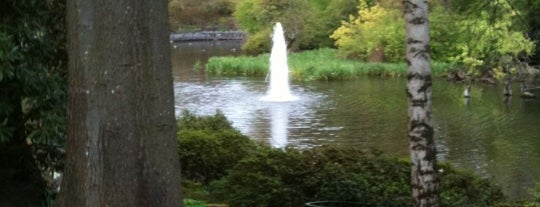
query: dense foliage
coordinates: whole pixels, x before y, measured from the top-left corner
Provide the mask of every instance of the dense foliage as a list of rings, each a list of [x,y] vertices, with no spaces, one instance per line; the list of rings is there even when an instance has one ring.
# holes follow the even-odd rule
[[[386,1],[370,6],[364,1],[359,1],[358,14],[350,17],[349,21],[343,21],[341,26],[330,36],[336,40],[336,45],[339,49],[340,55],[346,57],[359,58],[365,60],[369,60],[372,56],[377,54],[376,50],[381,50],[384,54],[384,60],[392,62],[401,62],[405,56],[404,49],[404,36],[405,38],[404,24],[402,19],[401,2],[393,1]]]
[[[39,205],[46,192],[43,178],[49,173],[62,167],[61,162],[63,158],[58,149],[64,145],[66,125],[66,62],[67,57],[65,49],[66,32],[65,27],[65,1],[55,0],[38,1],[34,0],[9,0],[0,2],[0,187],[0,206],[30,206]]]
[[[458,0],[452,0],[452,9],[461,14],[464,14],[468,16],[489,15],[491,20],[501,19],[509,15],[512,17],[512,29],[515,30],[520,31],[536,43],[534,51],[540,51],[540,44],[537,43],[540,39],[540,18],[537,17],[540,15],[540,1],[526,0],[507,0],[505,4],[501,4],[501,1],[480,1]],[[536,52],[529,56],[522,56],[523,61],[532,63],[534,65],[540,64],[540,52]]]
[[[244,47],[245,51],[254,54],[269,51],[272,28],[275,22],[281,21],[286,31],[286,37],[291,51],[337,46],[341,57],[350,57],[373,61],[403,62],[403,40],[404,34],[401,7],[401,2],[389,0],[335,0],[331,1],[313,0],[216,0],[202,2],[193,0],[170,0],[169,6],[171,27],[175,31],[180,27],[184,29],[229,29],[238,26],[250,34]],[[515,71],[522,68],[517,62],[538,63],[540,53],[533,53],[540,45],[533,43],[540,39],[540,22],[537,17],[540,10],[540,3],[535,1],[513,0],[479,1],[453,0],[430,0],[431,55],[434,60],[462,64],[463,68],[471,75],[491,73],[509,69]]]
[[[236,0],[207,0],[203,1],[197,0],[169,0],[169,20],[170,30],[174,32],[184,32],[196,30],[231,30],[236,28],[236,24],[232,15],[234,11],[234,7]]]
[[[331,33],[338,26],[340,21],[346,19],[348,15],[354,13],[354,7],[349,6],[355,4],[356,0],[317,1],[299,0],[239,0],[235,10],[234,15],[240,25],[249,35],[249,37],[243,48],[250,53],[260,53],[269,51],[270,38],[272,31],[272,26],[277,22],[281,22],[285,30],[285,34],[290,50],[309,49],[332,46],[332,42],[328,37]]]
[[[231,168],[240,160],[246,156],[256,148],[254,143],[247,137],[232,127],[230,123],[219,110],[214,116],[197,116],[185,110],[178,121],[178,144],[182,170],[182,175],[184,179],[205,183],[220,178],[226,174],[227,170]]]
[[[307,201],[328,200],[335,200],[357,202],[382,206],[411,206],[409,181],[410,171],[410,166],[407,162],[385,157],[377,152],[360,150],[356,148],[338,147],[320,147],[302,151],[293,149],[282,150],[266,148],[239,162],[224,179],[214,182],[211,188],[214,195],[219,199],[224,200],[234,206],[300,206]],[[500,201],[504,198],[500,189],[491,185],[488,181],[469,174],[458,172],[446,165],[440,167],[443,206],[491,206]]]
[[[62,144],[65,132],[65,109],[67,85],[66,76],[65,26],[59,22],[64,22],[64,1],[32,1],[3,1],[0,5],[1,22],[0,27],[0,127],[0,141],[5,142],[17,136],[21,136],[37,144]]]
[[[455,41],[459,53],[448,56],[464,64],[465,68],[471,70],[477,70],[474,72],[484,73],[490,70],[503,71],[503,67],[510,65],[514,65],[521,58],[531,55],[534,51],[535,45],[524,33],[519,27],[514,26],[518,20],[517,11],[514,11],[508,1],[500,0],[490,2],[485,10],[481,10],[475,14],[475,18],[462,18],[458,21],[456,30],[461,34]],[[492,13],[493,9],[496,9],[497,13]]]
[[[272,27],[276,21],[284,25],[289,50],[294,51],[337,46],[340,57],[355,58],[373,62],[403,62],[404,52],[404,29],[401,2],[389,0],[338,0],[332,1],[310,0],[214,0],[202,3],[191,0],[170,0],[171,25],[191,25],[212,24],[216,22],[236,24],[250,35],[242,48],[251,55],[270,51]],[[486,76],[500,80],[508,74],[529,74],[533,72],[522,63],[538,63],[540,53],[534,53],[540,44],[534,44],[540,37],[540,22],[537,17],[540,10],[540,4],[534,1],[516,0],[477,1],[454,0],[436,0],[430,2],[431,40],[430,49],[432,60],[457,64],[470,76]],[[232,23],[231,15],[234,15],[235,23]]]
[[[238,163],[225,179],[213,183],[211,188],[218,199],[224,199],[234,206],[300,206],[307,201],[328,200],[351,201],[382,205],[403,206],[408,206],[410,191],[407,187],[409,171],[408,163],[390,159],[385,159],[380,156],[354,149],[340,149],[328,147],[324,147],[303,151],[288,148],[284,150],[267,148]]]
[[[430,50],[433,60],[462,64],[470,73],[485,73],[492,70],[501,70],[502,66],[512,65],[520,60],[519,58],[531,55],[534,51],[535,43],[525,35],[522,28],[514,25],[519,22],[518,11],[514,10],[511,4],[504,0],[495,1],[481,1],[483,6],[479,8],[474,7],[457,9],[446,8],[442,1],[432,1],[430,7],[431,44]],[[359,58],[367,60],[378,52],[382,51],[385,61],[396,62],[402,62],[404,55],[404,30],[399,2],[383,0],[371,6],[361,0],[357,15],[351,18],[335,31],[332,36],[335,40],[342,56]]]
[[[231,125],[219,111],[213,116],[199,117],[185,111],[178,121],[180,127],[179,134],[181,160],[184,170],[183,185],[187,196],[195,199],[228,204],[232,206],[301,206],[308,201],[327,200],[336,200],[357,202],[379,206],[410,206],[410,164],[406,161],[387,157],[379,151],[340,146],[325,146],[299,150],[291,148],[281,149],[272,148],[266,145],[256,145],[244,136],[230,136]],[[441,165],[440,169],[443,206],[491,206],[504,200],[501,190],[489,183],[487,179],[478,178],[472,174],[456,171],[448,165]],[[203,131],[211,136],[199,136]],[[221,172],[218,174],[208,173],[212,171]],[[202,183],[211,181],[210,186]],[[193,139],[197,142],[186,141]],[[220,159],[221,163],[215,161]]]

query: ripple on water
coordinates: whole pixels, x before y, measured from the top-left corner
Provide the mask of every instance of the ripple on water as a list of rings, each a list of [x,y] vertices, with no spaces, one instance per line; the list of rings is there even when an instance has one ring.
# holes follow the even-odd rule
[[[298,97],[298,101],[278,102],[262,101],[261,99],[265,94],[266,83],[262,82],[251,82],[228,80],[214,80],[206,82],[179,82],[175,83],[175,106],[177,117],[184,110],[189,110],[196,114],[203,115],[212,115],[218,110],[222,111],[238,130],[253,138],[271,141],[273,136],[285,136],[291,143],[295,138],[299,138],[296,142],[305,142],[305,139],[311,139],[319,136],[322,134],[332,134],[326,132],[340,129],[340,126],[328,127],[325,128],[325,124],[321,122],[322,116],[316,113],[316,109],[323,104],[330,104],[333,102],[324,102],[325,95],[320,93],[313,92],[304,88],[292,86],[291,89],[294,96]],[[321,128],[323,132],[314,132],[313,127]],[[323,106],[330,108],[332,106]]]

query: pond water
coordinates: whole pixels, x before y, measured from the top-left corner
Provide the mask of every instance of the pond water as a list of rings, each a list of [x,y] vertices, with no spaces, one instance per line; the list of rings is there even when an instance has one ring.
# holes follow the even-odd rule
[[[213,42],[173,43],[172,53],[177,113],[185,108],[199,115],[212,115],[218,110],[222,111],[235,127],[250,137],[277,147],[291,146],[304,148],[317,146],[329,143],[379,149],[390,155],[404,158],[408,157],[408,140],[406,132],[408,118],[405,90],[406,80],[400,79],[362,78],[350,81],[331,81],[291,82],[291,89],[293,94],[301,99],[293,102],[267,102],[258,100],[266,93],[268,83],[262,78],[252,78],[238,77],[230,78],[205,76],[203,69],[194,65],[203,66],[208,58],[215,55],[239,55],[240,41]],[[526,100],[516,97],[505,100],[500,87],[480,84],[473,86],[472,97],[468,102],[462,97],[463,85],[436,79],[433,84],[432,115],[439,160],[451,163],[458,168],[471,170],[484,177],[491,177],[498,185],[502,186],[507,196],[512,199],[530,198],[530,190],[540,178],[540,99]],[[518,91],[517,85],[513,88]]]

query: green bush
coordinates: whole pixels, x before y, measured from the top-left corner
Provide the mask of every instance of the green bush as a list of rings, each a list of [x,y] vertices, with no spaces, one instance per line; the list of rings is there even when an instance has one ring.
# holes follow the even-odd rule
[[[238,163],[225,178],[211,184],[211,194],[222,200],[226,201],[233,206],[301,206],[308,201],[323,200],[335,200],[382,204],[390,203],[394,206],[408,206],[410,191],[407,185],[409,171],[408,164],[394,159],[383,158],[377,154],[356,149],[340,149],[333,147],[323,147],[302,151],[290,148],[284,150],[267,148],[256,153]]]
[[[454,169],[448,164],[443,164],[439,166],[440,170],[439,177],[440,175],[441,197],[442,203],[446,206],[493,206],[498,203],[504,201],[504,196],[500,188],[493,186],[488,179],[482,179],[470,172],[458,171]]]
[[[264,145],[258,145],[236,130],[219,110],[214,116],[197,116],[185,110],[178,121],[179,127],[179,143],[182,166],[184,195],[193,199],[224,203],[234,206],[243,207],[263,206],[272,207],[295,207],[311,201],[334,200],[365,203],[377,206],[411,206],[410,162],[384,156],[381,151],[338,146],[325,146],[302,150],[290,148],[277,149]],[[501,189],[489,183],[488,179],[482,179],[470,173],[457,171],[447,164],[441,164],[439,170],[442,206],[492,206],[505,201]]]
[[[408,162],[386,157],[375,151],[366,151],[358,149],[330,147],[326,146],[301,151],[289,148],[285,150],[266,148],[257,152],[241,161],[222,179],[211,183],[211,193],[217,200],[228,203],[233,206],[301,206],[308,201],[327,200],[335,200],[364,203],[379,206],[411,206],[410,191],[410,166]],[[500,189],[489,184],[486,180],[475,177],[469,174],[458,172],[443,164],[441,176],[441,186],[443,206],[488,206],[496,203],[504,198]]]
[[[205,202],[191,199],[184,199],[183,202],[185,207],[205,207],[207,206]]]
[[[264,29],[253,34],[250,34],[247,40],[246,41],[242,46],[242,50],[247,54],[261,54],[271,50],[271,39],[270,39],[272,32],[272,27],[268,27]]]
[[[214,116],[203,116],[199,117],[189,112],[184,111],[181,118],[178,121],[178,130],[179,152],[183,178],[204,183],[220,178],[226,174],[227,170],[233,167],[236,163],[247,155],[256,148],[255,144],[246,136],[241,134],[240,132],[233,128],[231,124],[222,113],[218,111]]]

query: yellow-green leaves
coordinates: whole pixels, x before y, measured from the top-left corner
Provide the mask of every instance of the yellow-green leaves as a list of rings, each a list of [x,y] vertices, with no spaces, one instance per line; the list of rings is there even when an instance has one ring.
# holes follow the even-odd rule
[[[384,48],[385,58],[391,62],[402,60],[403,49],[404,29],[403,21],[400,20],[401,16],[401,10],[397,7],[387,3],[376,4],[370,7],[364,0],[359,0],[359,10],[357,16],[350,16],[348,21],[343,21],[342,24],[330,37],[336,40],[335,45],[339,47],[340,56],[368,59],[374,50],[378,48]]]
[[[499,61],[505,57],[511,57],[510,61],[521,55],[531,55],[534,51],[535,43],[525,36],[525,31],[516,25],[520,23],[517,12],[504,0],[496,0],[490,3],[489,8],[471,9],[465,12],[450,10],[443,7],[440,1],[430,1],[430,51],[432,60],[462,64],[469,74],[477,74],[485,69],[490,70],[505,63]],[[355,16],[351,16],[348,21],[343,21],[341,25],[331,36],[335,41],[335,45],[339,48],[339,56],[358,58],[368,61],[376,49],[380,48],[384,49],[384,57],[386,62],[402,62],[405,55],[404,30],[401,7],[395,6],[395,2],[387,0],[380,1],[370,6],[363,0],[359,0],[358,12]]]

